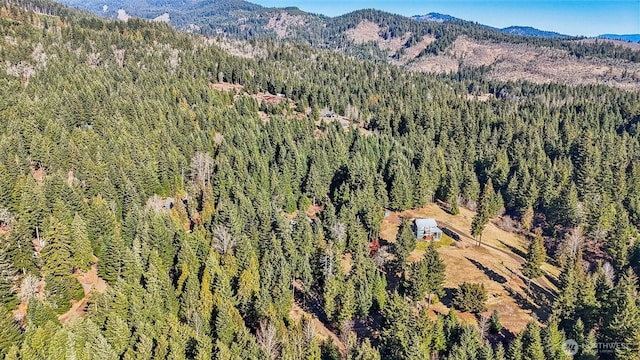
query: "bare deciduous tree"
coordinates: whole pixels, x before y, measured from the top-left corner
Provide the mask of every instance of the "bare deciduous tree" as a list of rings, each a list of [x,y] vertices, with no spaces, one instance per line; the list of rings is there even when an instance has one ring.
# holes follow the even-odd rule
[[[308,346],[315,337],[316,335],[316,329],[311,318],[305,317],[303,320],[303,329],[305,342],[307,346]]]
[[[615,270],[612,265],[608,262],[605,262],[602,266],[602,272],[607,280],[611,285],[613,285],[615,280]]]
[[[333,274],[334,259],[334,255],[333,242],[329,241],[325,250],[320,259],[323,269],[325,280],[328,280]]]
[[[490,325],[490,317],[485,314],[482,314],[478,322],[478,326],[480,334],[482,340],[485,340],[487,336]]]
[[[598,224],[596,228],[591,231],[591,236],[596,243],[600,243],[604,241],[608,235],[609,231],[606,229],[600,224]]]
[[[565,245],[564,249],[569,256],[575,258],[578,252],[583,248],[585,241],[583,230],[581,227],[575,227],[566,238]]]
[[[342,242],[344,239],[346,235],[346,228],[344,224],[340,222],[337,222],[331,226],[330,229],[331,233],[334,238],[340,242]]]
[[[274,359],[278,358],[279,354],[279,347],[278,342],[276,337],[277,333],[276,327],[270,322],[263,320],[259,322],[259,328],[256,335],[257,340],[263,351],[267,355],[269,359]]]
[[[385,263],[388,261],[389,257],[388,246],[381,246],[379,250],[374,254],[373,261],[374,263],[377,268],[382,269]]]
[[[124,61],[125,57],[126,49],[119,49],[115,46],[112,46],[113,55],[116,62],[120,67],[124,67]]]
[[[12,215],[8,210],[4,208],[0,208],[0,226],[11,226],[14,220],[13,216]]]
[[[212,244],[215,248],[220,254],[225,254],[232,250],[232,249],[236,247],[236,242],[232,235],[229,232],[226,227],[221,225],[217,225],[213,230],[213,242]]]
[[[37,296],[39,289],[39,284],[40,280],[34,276],[30,275],[25,277],[22,281],[18,295],[19,300],[22,302],[26,302],[30,299]]]
[[[190,167],[191,174],[193,182],[198,185],[204,187],[206,183],[210,181],[213,165],[213,159],[208,152],[196,152],[191,162]]]

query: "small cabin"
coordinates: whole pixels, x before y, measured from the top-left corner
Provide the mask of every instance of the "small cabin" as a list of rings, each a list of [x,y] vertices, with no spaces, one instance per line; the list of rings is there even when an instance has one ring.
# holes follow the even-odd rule
[[[437,225],[435,219],[430,218],[428,219],[416,219],[414,222],[414,233],[416,234],[416,238],[420,240],[433,240],[437,241],[441,240],[442,236],[442,231]]]

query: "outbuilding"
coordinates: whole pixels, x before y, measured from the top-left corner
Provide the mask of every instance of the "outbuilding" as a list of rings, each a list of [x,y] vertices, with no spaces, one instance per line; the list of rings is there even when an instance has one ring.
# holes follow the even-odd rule
[[[442,236],[442,230],[438,226],[434,218],[428,218],[426,219],[415,219],[414,224],[414,233],[416,234],[416,238],[420,240],[441,240]]]

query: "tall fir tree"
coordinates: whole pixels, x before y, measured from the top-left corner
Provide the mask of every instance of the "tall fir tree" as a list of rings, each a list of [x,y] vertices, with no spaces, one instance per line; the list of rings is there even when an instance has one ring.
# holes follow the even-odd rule
[[[72,246],[71,247],[73,267],[82,270],[88,270],[94,261],[93,256],[93,251],[88,236],[88,232],[86,226],[86,224],[79,214],[76,213],[72,222],[70,232]]]
[[[417,240],[410,223],[408,219],[404,218],[399,226],[397,235],[396,236],[396,240],[393,247],[395,256],[394,265],[394,270],[403,274],[408,268],[407,260],[410,252],[414,250],[416,246]]]
[[[525,258],[526,260],[523,266],[522,271],[525,276],[530,279],[534,279],[539,277],[543,274],[541,266],[545,261],[546,254],[546,250],[544,246],[544,241],[542,237],[541,231],[537,231],[534,237],[528,246],[528,250]]]

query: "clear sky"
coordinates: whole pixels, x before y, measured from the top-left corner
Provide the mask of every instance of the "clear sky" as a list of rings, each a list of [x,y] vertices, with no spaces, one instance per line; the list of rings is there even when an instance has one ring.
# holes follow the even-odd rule
[[[558,0],[554,1],[544,0],[492,0],[488,1],[476,0],[400,0],[396,1],[384,0],[248,0],[269,7],[297,6],[304,11],[334,16],[365,8],[373,8],[408,16],[433,12],[443,13],[463,19],[501,28],[513,25],[529,26],[570,35],[593,36],[606,33],[625,34],[640,34],[640,0]]]

